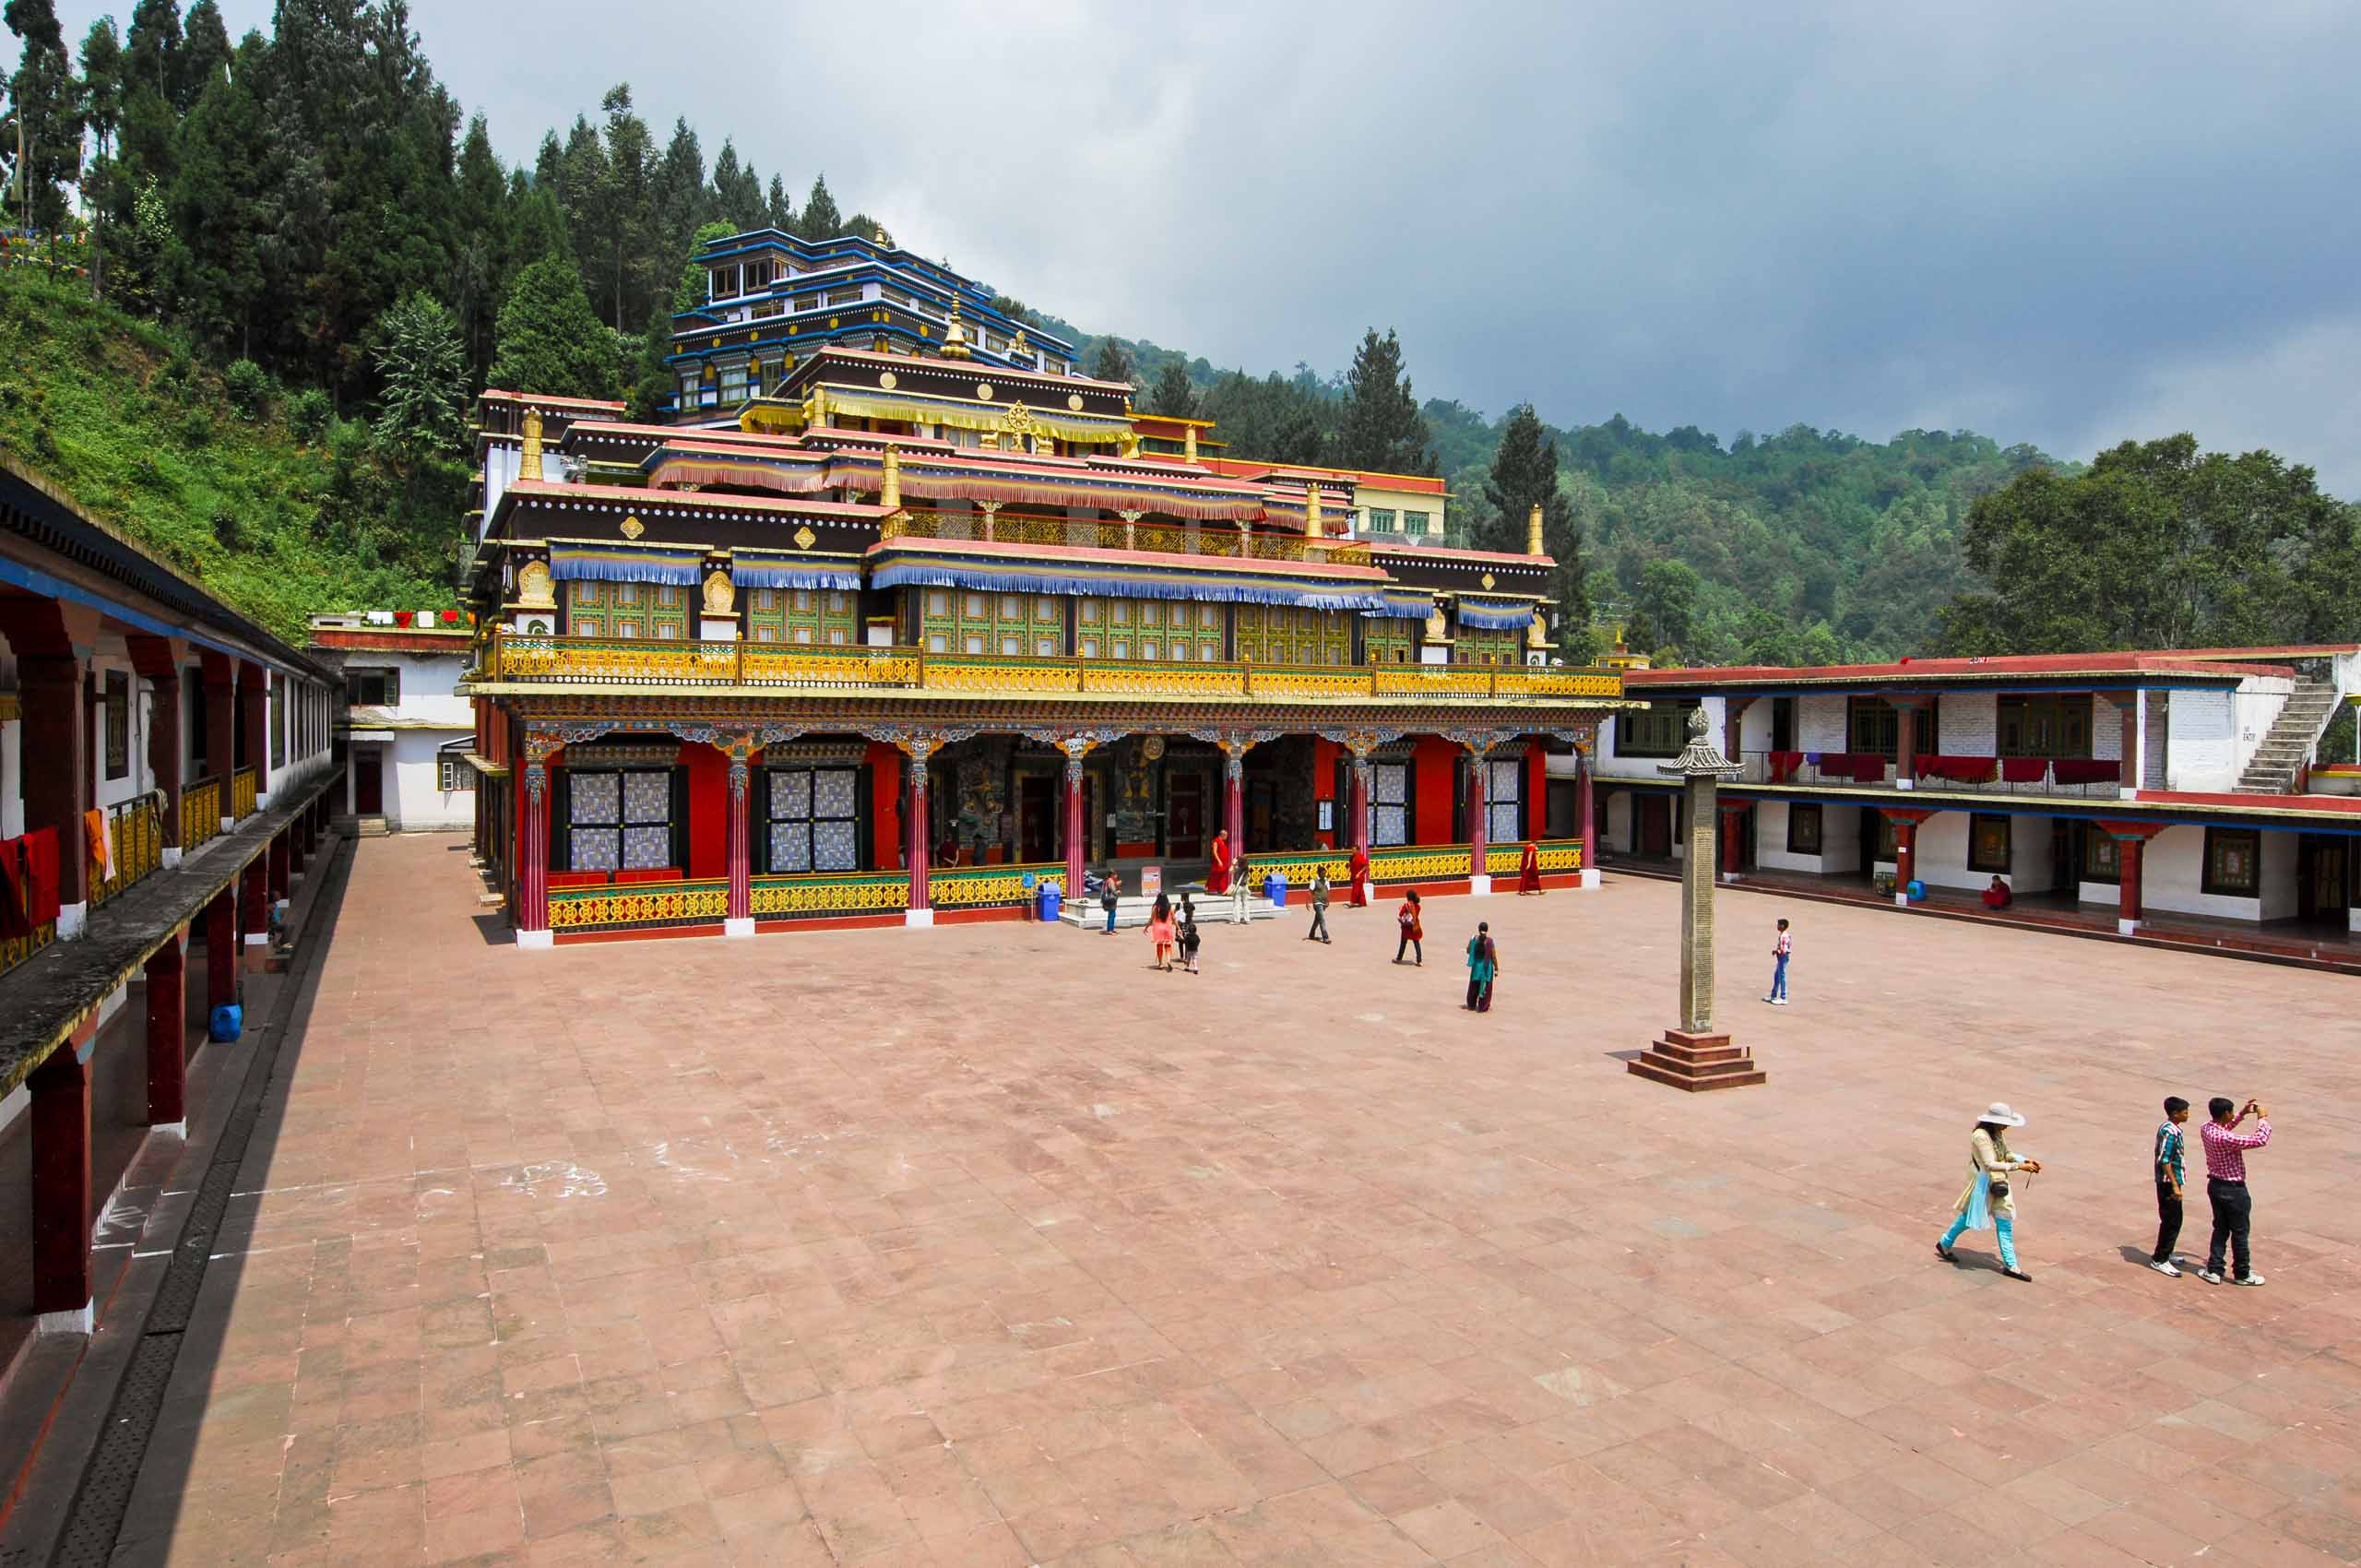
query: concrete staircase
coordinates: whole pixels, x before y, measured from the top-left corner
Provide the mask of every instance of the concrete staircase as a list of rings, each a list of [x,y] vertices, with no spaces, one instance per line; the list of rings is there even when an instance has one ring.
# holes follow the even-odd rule
[[[2338,705],[2338,694],[2331,683],[2302,677],[2241,775],[2236,787],[2239,792],[2285,794],[2293,792],[2296,775],[2308,760]]]
[[[1200,927],[1217,926],[1231,923],[1235,907],[1232,896],[1201,896],[1192,892]],[[1062,903],[1060,921],[1086,930],[1105,930],[1105,908],[1094,897],[1084,903]],[[1116,922],[1118,930],[1143,927],[1148,922],[1155,902],[1154,897],[1126,895],[1118,901]],[[1248,902],[1249,919],[1257,921],[1279,918],[1283,911],[1260,896],[1252,896]],[[1299,897],[1291,901],[1287,913],[1306,907]],[[1179,897],[1172,895],[1176,911]]]

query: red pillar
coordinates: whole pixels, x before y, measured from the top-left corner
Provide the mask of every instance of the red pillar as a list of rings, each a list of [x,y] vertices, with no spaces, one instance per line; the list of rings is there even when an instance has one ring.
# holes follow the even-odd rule
[[[1225,825],[1229,837],[1233,867],[1242,865],[1246,851],[1242,789],[1243,750],[1234,754],[1226,753],[1225,768]]]
[[[547,766],[543,761],[529,761],[518,773],[519,838],[516,850],[517,861],[514,880],[516,890],[516,927],[519,947],[545,947],[552,944],[548,910],[549,826]]]
[[[1489,876],[1486,864],[1488,847],[1488,760],[1486,752],[1471,749],[1470,785],[1468,792],[1468,824],[1470,849],[1469,871],[1472,892],[1489,892]]]
[[[30,1203],[33,1236],[34,1304],[43,1332],[89,1332],[91,1325],[91,1265],[90,1083],[85,1041],[63,1045],[30,1075]]]
[[[269,896],[275,900],[284,900],[291,896],[292,865],[290,830],[283,829],[271,839],[267,854],[267,875]]]
[[[269,927],[267,853],[256,857],[244,867],[240,900],[243,944],[250,960],[258,965],[267,955]]]
[[[235,883],[219,892],[206,908],[207,999],[208,1011],[238,1002],[235,959],[238,941]]]
[[[1065,762],[1063,808],[1066,878],[1063,897],[1069,901],[1079,901],[1084,887],[1086,854],[1087,840],[1084,812],[1084,762],[1081,756],[1069,754]]]
[[[28,832],[52,828],[56,837],[61,938],[78,933],[88,908],[89,859],[86,847],[82,798],[89,747],[84,698],[87,682],[82,662],[71,655],[19,654],[18,660],[22,718],[21,748],[24,819]]]
[[[227,657],[208,650],[201,653],[206,721],[206,772],[219,781],[219,826],[225,829],[231,825],[232,804],[230,780],[234,770],[236,710],[235,666]]]
[[[2117,836],[2118,871],[2118,932],[2130,935],[2140,925],[2143,915],[2142,880],[2145,836]]]
[[[1577,826],[1581,845],[1581,885],[1585,887],[1596,885],[1598,877],[1596,862],[1596,841],[1593,778],[1587,752],[1579,752],[1578,756],[1577,789]]]
[[[1895,897],[1897,905],[1908,904],[1907,885],[1915,874],[1915,841],[1918,822],[1914,819],[1895,821],[1894,826],[1896,848]]]
[[[752,935],[750,826],[750,772],[747,758],[734,754],[730,762],[727,845],[729,887],[725,932],[730,934]]]
[[[931,924],[930,893],[931,845],[929,841],[928,761],[933,747],[925,745],[905,753],[908,781],[908,840],[910,876],[906,921],[911,924]]]
[[[169,644],[159,638],[132,638],[131,643],[136,667],[150,683],[153,696],[148,734],[148,765],[162,800],[159,826],[163,865],[176,864],[182,845],[181,814],[182,692],[177,659]]]
[[[148,1122],[153,1126],[184,1123],[185,1009],[185,952],[178,932],[147,962]]]
[[[1351,818],[1349,844],[1366,854],[1369,848],[1370,806],[1370,798],[1371,763],[1364,756],[1356,755],[1350,763],[1350,783],[1348,802]]]
[[[1721,869],[1724,880],[1733,880],[1742,872],[1746,805],[1724,803],[1720,809],[1722,836],[1720,852]]]
[[[268,792],[269,778],[267,726],[267,672],[256,664],[242,663],[239,669],[238,695],[238,723],[244,765],[255,771],[257,802]]]

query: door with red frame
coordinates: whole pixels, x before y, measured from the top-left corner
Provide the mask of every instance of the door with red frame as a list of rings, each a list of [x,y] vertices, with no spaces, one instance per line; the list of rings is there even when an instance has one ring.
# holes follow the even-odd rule
[[[1635,852],[1642,857],[1661,859],[1669,858],[1671,853],[1671,823],[1673,801],[1669,795],[1641,790],[1633,796]]]
[[[1044,862],[1056,858],[1060,779],[1047,775],[1026,775],[1020,779],[1019,823],[1019,850],[1021,861],[1029,863]]]
[[[1204,831],[1206,778],[1202,773],[1175,773],[1168,778],[1166,854],[1178,861],[1205,859],[1207,852]]]
[[[354,781],[355,813],[362,817],[378,816],[384,814],[383,782],[383,749],[375,746],[355,748],[351,759]]]

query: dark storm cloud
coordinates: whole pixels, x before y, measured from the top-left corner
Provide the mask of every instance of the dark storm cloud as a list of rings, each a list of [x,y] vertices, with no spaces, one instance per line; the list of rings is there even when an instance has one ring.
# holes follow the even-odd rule
[[[2349,108],[2361,55],[2361,9],[2349,5],[1624,6],[1203,3],[1180,7],[1059,0],[998,3],[515,5],[413,0],[435,68],[516,160],[624,78],[659,136],[685,113],[713,155],[724,137],[799,196],[823,168],[842,204],[879,214],[903,239],[1080,324],[1187,347],[1225,365],[1340,367],[1364,326],[1399,327],[1421,394],[1456,397],[1491,413],[1527,397],[1560,423],[1625,412],[1645,425],[1773,429],[1798,421],[1880,436],[1911,425],[1964,426],[2079,457],[2103,442],[2189,427],[2211,445],[2269,445],[2359,493],[2361,292],[2351,260],[2361,219],[2361,121]],[[264,19],[263,5],[229,0],[233,29]]]

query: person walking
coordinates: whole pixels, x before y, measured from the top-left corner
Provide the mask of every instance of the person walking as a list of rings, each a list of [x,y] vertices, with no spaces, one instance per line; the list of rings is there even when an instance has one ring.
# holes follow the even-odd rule
[[[1211,862],[1206,880],[1207,892],[1217,895],[1228,892],[1233,879],[1233,855],[1228,831],[1225,827],[1216,832],[1211,850]]]
[[[1169,897],[1159,893],[1147,924],[1147,933],[1155,948],[1156,965],[1161,971],[1169,972],[1172,967],[1171,956],[1177,939],[1172,909]]]
[[[1529,839],[1523,847],[1520,859],[1518,893],[1520,897],[1530,895],[1539,896],[1546,891],[1542,888],[1537,843]]]
[[[1188,894],[1184,891],[1180,904],[1177,929],[1180,954],[1185,970],[1193,975],[1198,973],[1198,956],[1201,938],[1193,905]]]
[[[2266,1146],[2272,1134],[2266,1109],[2251,1098],[2241,1108],[2226,1098],[2217,1096],[2209,1101],[2210,1123],[2200,1133],[2208,1171],[2208,1196],[2213,1220],[2207,1264],[2199,1277],[2210,1284],[2222,1284],[2226,1241],[2235,1284],[2260,1288],[2265,1278],[2252,1271],[2248,1241],[2252,1207],[2244,1160],[2246,1150]],[[2257,1120],[2253,1133],[2240,1134],[2235,1130],[2250,1113]]]
[[[1762,999],[1772,1004],[1786,1005],[1787,1001],[1786,974],[1792,949],[1792,940],[1788,920],[1782,918],[1777,922],[1774,953],[1774,971],[1771,992]]]
[[[1478,930],[1468,944],[1466,960],[1469,970],[1466,1009],[1477,1012],[1488,1012],[1491,1004],[1493,984],[1498,971],[1498,960],[1496,945],[1489,934],[1489,922],[1479,922]]]
[[[2178,1277],[2182,1272],[2174,1262],[2174,1250],[2183,1224],[2184,1143],[2181,1126],[2189,1119],[2189,1101],[2175,1095],[2163,1100],[2165,1118],[2156,1130],[2153,1142],[2153,1163],[2159,1218],[2158,1237],[2149,1266],[2168,1277]]]
[[[1235,864],[1230,885],[1232,900],[1232,923],[1244,925],[1251,921],[1251,873],[1247,864],[1241,857]]]
[[[1401,964],[1405,951],[1415,952],[1417,966],[1423,967],[1422,937],[1422,908],[1418,893],[1414,888],[1406,890],[1397,911],[1397,921],[1400,933],[1394,963]]]
[[[1323,866],[1316,866],[1308,896],[1311,911],[1311,922],[1305,940],[1317,940],[1324,944],[1331,942],[1325,918],[1330,902],[1331,887]]]
[[[1100,885],[1100,900],[1105,915],[1105,933],[1111,936],[1115,933],[1117,910],[1121,897],[1121,881],[1119,873],[1110,866]]]
[[[1349,903],[1352,908],[1366,908],[1370,904],[1370,862],[1365,848],[1356,844],[1347,863],[1350,891]]]
[[[2038,1159],[2018,1158],[2009,1147],[2005,1134],[2009,1129],[2024,1126],[2026,1119],[2002,1102],[1994,1102],[1981,1116],[1971,1134],[1969,1179],[1955,1205],[1955,1220],[1936,1244],[1937,1255],[1946,1262],[1956,1262],[1952,1245],[1967,1229],[1994,1229],[2003,1273],[2012,1279],[2029,1282],[2031,1276],[2020,1267],[2013,1239],[2015,1196],[2009,1177],[2015,1172],[2038,1173],[2042,1168]]]

